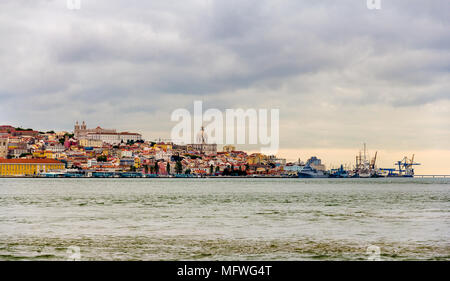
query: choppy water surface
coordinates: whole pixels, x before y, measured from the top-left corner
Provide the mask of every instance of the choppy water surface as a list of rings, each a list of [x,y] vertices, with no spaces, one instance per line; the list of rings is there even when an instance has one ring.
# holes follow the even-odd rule
[[[450,179],[183,179],[0,179],[0,260],[64,260],[68,258],[67,247],[75,246],[80,248],[81,260],[181,260],[328,260],[367,259],[367,246],[374,245],[380,248],[382,260],[437,259],[450,261]]]

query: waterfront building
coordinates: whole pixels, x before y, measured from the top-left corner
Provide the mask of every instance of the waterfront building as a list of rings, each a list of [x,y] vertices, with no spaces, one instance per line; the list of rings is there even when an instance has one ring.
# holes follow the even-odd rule
[[[59,161],[51,159],[0,159],[0,176],[15,176],[34,175],[42,173],[60,171],[65,169],[65,164]]]

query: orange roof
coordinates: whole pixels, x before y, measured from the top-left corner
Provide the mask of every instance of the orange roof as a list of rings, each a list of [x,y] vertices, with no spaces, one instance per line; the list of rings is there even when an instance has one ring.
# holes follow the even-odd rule
[[[124,135],[141,135],[137,133],[122,132],[121,132],[117,134]]]
[[[6,164],[63,164],[62,162],[52,159],[0,159],[0,165],[1,163]]]

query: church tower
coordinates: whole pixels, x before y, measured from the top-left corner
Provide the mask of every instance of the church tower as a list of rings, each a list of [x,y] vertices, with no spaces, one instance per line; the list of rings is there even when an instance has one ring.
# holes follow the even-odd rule
[[[76,121],[74,128],[74,136],[77,138],[79,134],[80,127],[78,121]]]

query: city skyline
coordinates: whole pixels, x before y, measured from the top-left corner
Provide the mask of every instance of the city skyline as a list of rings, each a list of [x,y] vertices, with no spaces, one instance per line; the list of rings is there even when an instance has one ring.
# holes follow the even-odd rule
[[[442,262],[450,260],[450,1],[441,0],[0,0],[0,261],[118,261],[138,261],[151,277],[160,275],[183,280],[218,280],[275,279],[303,274],[305,268],[322,275],[310,266],[316,260],[322,269],[331,260],[334,267],[342,261],[386,261]],[[353,265],[338,272],[356,276]],[[396,272],[416,273],[401,266]]]
[[[302,160],[302,162],[309,158],[317,156],[322,159],[327,169],[335,169],[343,165],[349,168],[355,167],[355,158],[359,153],[363,153],[363,147],[358,147],[353,149],[327,150],[321,150],[305,148],[287,152],[282,149],[276,154],[279,158],[283,158],[292,163]],[[421,161],[420,165],[415,167],[418,175],[448,175],[447,167],[441,170],[432,165],[432,161],[444,156],[435,151],[430,151],[425,155],[417,155],[408,151],[391,151],[382,149],[370,148],[367,151],[367,158],[371,160],[376,152],[378,155],[376,164],[378,168],[396,168],[396,163],[405,157],[412,158],[412,155],[416,155]],[[73,130],[49,130],[58,133],[74,133],[76,139],[76,126],[83,125],[87,131],[101,133],[99,132],[113,133],[120,136],[121,132],[117,132],[117,129],[105,128],[96,124],[94,128],[90,128],[85,121],[75,121]],[[237,151],[244,151],[249,154],[260,153],[260,150],[250,149],[245,149],[245,147],[252,147],[248,145],[240,145],[232,144],[231,146],[236,148]],[[142,139],[148,142],[154,141],[163,143],[172,142],[172,140],[158,137],[147,138]],[[218,151],[225,151],[225,147],[229,145],[225,144],[216,146]],[[128,134],[141,136],[139,133],[122,132]],[[49,129],[36,130],[36,134],[39,131],[45,132]],[[23,129],[33,129],[22,126],[18,126]],[[117,142],[112,142],[112,144],[117,144]],[[295,155],[298,157],[289,157]],[[106,144],[110,140],[106,140]],[[365,142],[363,145],[366,146]]]
[[[170,121],[170,115],[177,107],[192,110],[193,100],[202,100],[208,108],[278,108],[280,112],[280,156],[293,160],[315,155],[334,165],[351,162],[365,141],[370,150],[380,152],[380,163],[388,167],[404,156],[415,154],[423,165],[417,169],[424,173],[450,173],[450,153],[449,46],[449,4],[445,1],[384,1],[381,10],[369,10],[365,1],[285,1],[193,1],[153,3],[109,1],[82,1],[81,10],[68,10],[65,1],[2,1],[0,62],[5,66],[0,71],[3,78],[0,84],[0,123],[39,129],[71,130],[74,120],[85,120],[90,124],[140,132],[144,138],[169,138],[174,123]]]

